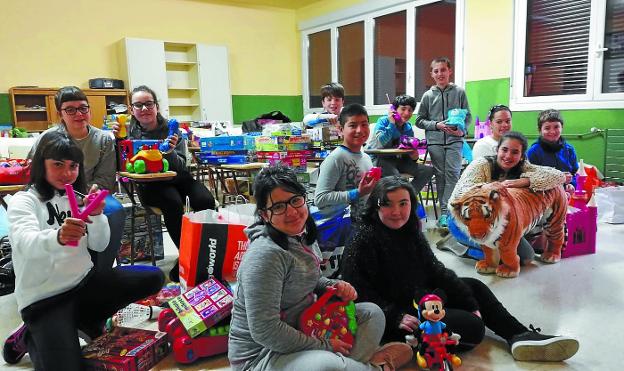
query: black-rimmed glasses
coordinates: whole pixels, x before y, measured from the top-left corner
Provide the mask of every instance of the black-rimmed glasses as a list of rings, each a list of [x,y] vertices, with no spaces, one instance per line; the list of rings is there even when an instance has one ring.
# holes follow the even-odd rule
[[[306,197],[303,195],[296,195],[283,202],[274,203],[271,207],[268,207],[264,210],[270,211],[274,215],[280,215],[285,213],[288,205],[296,209],[302,207],[306,202]]]
[[[137,109],[138,110],[142,110],[144,107],[148,109],[152,109],[155,105],[155,102],[153,101],[148,101],[146,102],[136,102],[131,104],[133,108]]]
[[[90,108],[88,105],[83,105],[85,106],[76,107],[72,107],[62,108],[61,111],[63,111],[67,114],[71,116],[75,115],[78,112],[84,114],[88,113]]]

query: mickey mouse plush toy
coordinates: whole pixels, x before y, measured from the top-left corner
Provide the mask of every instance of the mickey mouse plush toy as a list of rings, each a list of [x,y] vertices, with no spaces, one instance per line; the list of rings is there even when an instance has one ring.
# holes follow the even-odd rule
[[[455,355],[447,352],[446,345],[456,345],[459,339],[458,334],[452,336],[444,330],[446,325],[442,320],[446,313],[443,306],[443,300],[438,294],[427,294],[420,299],[418,306],[414,303],[418,313],[418,318],[421,322],[419,326],[421,341],[419,345],[419,349],[416,355],[418,364],[422,369],[437,363],[441,367],[445,360],[449,360],[452,365],[457,366],[461,365],[461,359]]]

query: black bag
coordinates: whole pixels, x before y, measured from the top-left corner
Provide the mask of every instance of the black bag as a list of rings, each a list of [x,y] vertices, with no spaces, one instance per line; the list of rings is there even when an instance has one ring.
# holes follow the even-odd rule
[[[11,249],[8,237],[9,236],[5,236],[0,239],[0,296],[8,294],[14,292],[15,286],[15,277],[11,255]]]
[[[261,119],[267,119],[281,121],[284,123],[289,123],[293,121],[289,118],[289,117],[285,115],[280,111],[273,111],[268,113],[260,115],[260,116],[256,118],[256,120]]]
[[[242,131],[243,133],[256,132],[262,132],[262,126],[255,121],[257,120],[247,120],[249,121],[244,121],[242,124]]]

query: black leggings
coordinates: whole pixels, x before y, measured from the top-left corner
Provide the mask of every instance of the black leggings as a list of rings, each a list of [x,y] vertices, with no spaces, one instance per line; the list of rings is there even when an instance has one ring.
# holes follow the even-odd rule
[[[67,292],[36,302],[23,309],[21,314],[27,328],[26,341],[28,352],[36,370],[58,370],[69,371],[82,369],[82,356],[77,333],[78,328],[93,338],[100,335],[105,320],[110,317],[118,310],[135,301],[156,293],[160,290],[164,282],[164,274],[156,267],[136,265],[132,267],[117,267],[111,270],[100,271],[93,269],[87,277],[76,287]]]
[[[513,316],[512,316],[489,288],[489,287],[479,280],[473,278],[464,277],[460,278],[471,288],[473,295],[479,306],[479,310],[482,317],[480,318],[474,314],[465,310],[453,308],[453,298],[449,298],[446,307],[446,315],[443,320],[446,324],[448,330],[461,335],[460,343],[458,346],[458,351],[465,351],[473,348],[483,340],[485,333],[485,327],[487,327],[499,336],[506,340],[510,340],[515,335],[529,330]]]
[[[139,189],[142,201],[151,206],[161,209],[168,232],[175,245],[179,250],[180,244],[181,229],[184,210],[185,200],[188,195],[191,208],[195,211],[199,211],[209,209],[215,209],[215,199],[208,189],[200,182],[194,179],[189,175],[178,176],[173,182],[156,182],[143,184]]]

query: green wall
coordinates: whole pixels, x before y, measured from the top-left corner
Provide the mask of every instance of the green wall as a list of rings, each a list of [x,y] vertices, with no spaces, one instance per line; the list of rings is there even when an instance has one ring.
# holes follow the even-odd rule
[[[301,121],[303,118],[303,103],[302,96],[273,96],[251,95],[232,95],[233,115],[234,123],[239,124],[244,121],[254,119],[262,114],[277,110],[282,112],[293,121]]]
[[[12,116],[10,106],[10,102],[9,95],[7,94],[0,94],[0,124],[7,123],[12,123]]]
[[[621,128],[623,123],[624,109],[590,109],[588,110],[561,110],[565,123],[563,136],[575,147],[578,157],[584,159],[586,163],[593,164],[604,172],[604,155],[605,147],[604,134],[580,137],[577,135],[589,132],[592,127],[603,129]],[[491,106],[498,104],[509,104],[510,82],[508,78],[466,82],[466,90],[473,118],[478,115],[481,120],[485,120]],[[538,136],[536,119],[539,111],[513,112],[513,129],[524,133],[529,139],[530,145]]]

